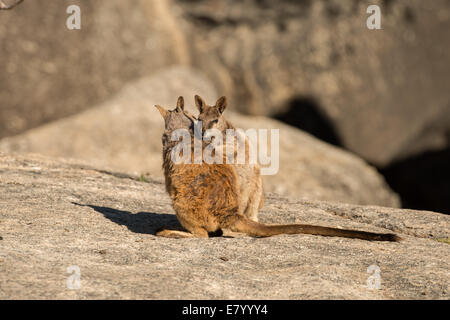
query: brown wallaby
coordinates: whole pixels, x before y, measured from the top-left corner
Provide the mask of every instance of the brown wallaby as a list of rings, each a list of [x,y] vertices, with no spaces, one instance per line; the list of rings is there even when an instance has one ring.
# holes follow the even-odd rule
[[[240,197],[239,207],[241,212],[250,219],[254,221],[258,221],[258,211],[262,208],[264,200],[263,184],[260,172],[260,166],[256,163],[250,165],[249,158],[249,140],[245,135],[245,163],[241,164],[233,163],[237,176],[237,182],[239,187]],[[218,129],[222,134],[225,139],[227,129],[231,129],[236,130],[236,128],[228,121],[222,115],[227,106],[227,101],[225,96],[219,98],[214,106],[208,106],[200,96],[195,95],[195,103],[199,111],[198,120],[202,121],[202,128],[203,132],[209,129]],[[232,146],[236,151],[234,141]],[[225,140],[222,145],[227,145]]]
[[[167,110],[160,106],[156,106],[163,117],[165,122],[165,130],[162,137],[163,147],[163,166],[165,177],[166,189],[171,197],[174,210],[180,223],[187,231],[171,230],[164,230],[157,232],[158,236],[181,238],[192,237],[208,237],[210,233],[221,234],[222,229],[227,229],[237,232],[242,232],[252,236],[264,237],[282,234],[307,234],[356,238],[367,240],[390,241],[397,241],[401,239],[394,234],[380,234],[361,231],[356,231],[317,226],[296,224],[290,225],[266,225],[251,220],[244,215],[240,207],[240,192],[235,168],[231,165],[225,163],[221,164],[209,164],[205,162],[196,165],[193,160],[194,156],[192,151],[192,164],[181,163],[177,164],[172,160],[172,151],[179,142],[170,140],[173,131],[182,128],[193,132],[194,117],[188,113],[184,111],[184,98],[179,97],[177,107],[171,111]],[[200,138],[191,133],[192,143]]]

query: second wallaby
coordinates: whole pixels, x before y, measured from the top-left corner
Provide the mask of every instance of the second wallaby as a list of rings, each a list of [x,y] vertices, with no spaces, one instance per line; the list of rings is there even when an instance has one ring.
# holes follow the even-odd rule
[[[240,204],[240,189],[235,168],[231,165],[225,163],[221,164],[209,164],[204,162],[200,164],[188,163],[174,163],[171,157],[172,151],[176,146],[177,142],[170,139],[173,131],[182,128],[186,129],[192,132],[195,121],[194,117],[184,111],[184,99],[179,97],[176,109],[170,111],[160,106],[156,106],[163,117],[165,122],[165,129],[162,140],[163,144],[163,166],[167,191],[171,197],[174,210],[180,223],[187,231],[173,230],[164,230],[157,232],[158,236],[181,238],[192,237],[207,237],[211,234],[221,234],[222,229],[228,229],[232,231],[245,233],[257,237],[265,237],[282,234],[308,234],[326,236],[334,236],[379,241],[400,241],[399,237],[394,234],[383,234],[300,224],[284,225],[270,225],[259,223],[248,218],[243,213]],[[199,138],[192,134],[192,141]]]
[[[250,141],[244,134],[245,148],[245,163],[241,164],[233,164],[237,175],[237,182],[239,187],[240,197],[239,206],[240,204],[240,210],[245,216],[254,221],[258,221],[258,211],[262,208],[264,200],[263,182],[260,172],[260,167],[258,163],[250,164],[249,157]],[[227,106],[227,101],[225,96],[219,98],[214,106],[207,105],[203,98],[195,94],[195,104],[199,111],[198,120],[202,121],[202,131],[210,129],[216,129],[220,131],[224,138],[228,129],[236,130],[232,123],[224,118],[223,113]],[[233,143],[232,147],[236,150],[237,147]],[[227,141],[223,141],[224,146]]]

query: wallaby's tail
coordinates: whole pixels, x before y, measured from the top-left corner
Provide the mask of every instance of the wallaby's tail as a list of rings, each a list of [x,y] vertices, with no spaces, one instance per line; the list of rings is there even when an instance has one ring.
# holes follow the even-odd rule
[[[306,234],[326,236],[330,236],[350,238],[354,238],[373,241],[398,241],[402,240],[400,237],[394,234],[381,234],[362,231],[340,229],[327,227],[308,225],[297,224],[287,225],[267,225],[255,222],[245,217],[240,218],[231,227],[232,232],[233,231],[246,233],[252,236],[261,237],[265,237],[282,234]]]

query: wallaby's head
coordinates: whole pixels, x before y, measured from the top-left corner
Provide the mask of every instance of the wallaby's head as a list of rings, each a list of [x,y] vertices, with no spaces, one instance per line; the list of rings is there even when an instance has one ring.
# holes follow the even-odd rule
[[[184,110],[184,99],[181,95],[178,99],[176,108],[173,110],[167,110],[159,105],[155,105],[164,119],[165,123],[165,129],[166,133],[171,132],[178,129],[185,129],[192,130],[195,121],[195,117],[188,112]]]
[[[217,129],[221,132],[227,128],[226,121],[222,115],[227,105],[227,101],[225,96],[220,97],[214,106],[210,106],[206,104],[204,100],[199,96],[195,94],[195,103],[199,111],[198,120],[202,120],[202,133],[209,129]]]

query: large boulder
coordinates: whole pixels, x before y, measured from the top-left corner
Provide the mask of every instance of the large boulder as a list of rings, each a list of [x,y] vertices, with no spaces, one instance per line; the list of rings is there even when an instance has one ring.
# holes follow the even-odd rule
[[[428,3],[418,0],[381,1],[382,30],[366,29],[367,8],[373,1],[365,1],[217,0],[198,0],[122,1],[116,0],[70,1],[81,6],[82,22],[81,30],[67,30],[66,25],[68,2],[52,1],[43,8],[39,2],[27,0],[12,10],[1,12],[0,39],[2,46],[2,71],[0,75],[0,137],[15,134],[49,121],[73,114],[103,101],[127,82],[153,73],[163,67],[174,64],[194,65],[210,75],[220,93],[233,97],[235,109],[244,113],[278,117],[300,127],[323,126],[313,118],[303,118],[297,110],[306,108],[322,114],[335,132],[333,140],[379,166],[429,149],[441,149],[448,144],[445,134],[450,128],[450,97],[447,80],[450,69],[450,50],[447,31],[450,27],[450,7],[448,1],[438,0]]]
[[[361,240],[305,235],[285,235],[256,239],[238,234],[206,239],[171,239],[155,237],[157,228],[179,226],[163,184],[151,179],[147,182],[139,181],[139,177],[116,173],[82,163],[64,159],[56,160],[40,156],[0,154],[0,299],[450,299],[449,258],[450,216],[432,212],[351,205],[286,198],[269,194],[259,217],[265,223],[306,223],[379,232],[395,232],[405,239],[400,243],[370,242]],[[380,288],[368,285],[369,277],[374,277],[374,270],[380,270]],[[78,271],[80,288],[69,286],[76,284],[70,280],[76,277]]]
[[[136,174],[149,174],[162,177],[161,137],[163,130],[163,120],[153,105],[158,104],[171,108],[175,106],[177,96],[184,95],[187,107],[192,113],[197,114],[193,101],[194,94],[200,94],[209,103],[213,103],[218,97],[216,91],[207,78],[191,69],[183,67],[173,67],[127,86],[112,99],[79,114],[44,125],[17,136],[0,139],[0,150],[11,152],[33,152],[55,157],[69,157],[88,161],[94,165]],[[354,155],[320,141],[306,133],[277,121],[265,117],[245,116],[226,111],[227,115],[237,127],[246,128],[280,129],[279,158],[279,171],[274,175],[264,176],[264,191],[312,199],[344,202],[358,204],[372,204],[393,207],[399,207],[399,199],[390,189],[376,170]]]
[[[171,11],[168,1],[131,1],[106,0],[84,1],[79,0],[67,1],[47,1],[44,7],[40,1],[26,0],[12,10],[0,12],[1,71],[0,76],[0,137],[12,135],[55,119],[74,114],[106,99],[127,82],[153,73],[163,67],[173,64],[189,64],[188,52],[185,48],[185,39]],[[66,13],[68,6],[76,4],[81,7],[81,30],[67,30],[66,21],[70,15]]]
[[[450,131],[450,92],[447,79],[450,72],[450,44],[448,32],[450,28],[450,6],[448,1],[439,0],[428,3],[418,0],[376,1],[339,1],[241,0],[191,1],[179,0],[183,15],[195,31],[189,33],[193,53],[192,62],[209,74],[222,91],[235,97],[236,108],[242,112],[283,118],[295,125],[301,126],[315,118],[303,119],[299,110],[305,108],[316,108],[312,112],[320,113],[335,131],[334,140],[378,166],[383,166],[395,160],[428,150],[441,149],[449,144],[445,133]],[[381,8],[381,30],[370,30],[366,27],[367,7],[378,3]]]

